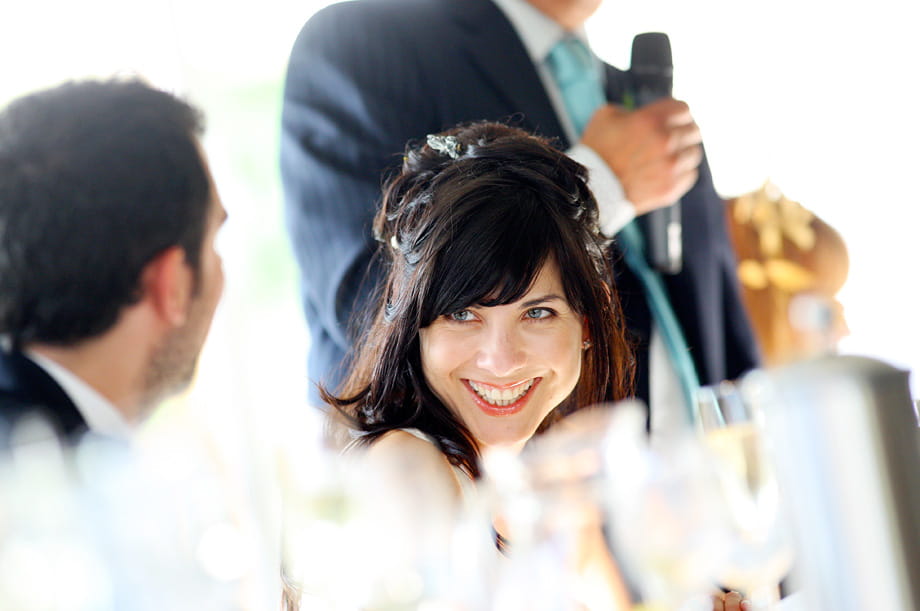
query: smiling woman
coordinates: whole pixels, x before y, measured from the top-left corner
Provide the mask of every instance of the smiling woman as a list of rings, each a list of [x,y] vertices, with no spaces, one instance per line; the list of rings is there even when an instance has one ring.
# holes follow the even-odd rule
[[[393,515],[396,523],[409,523],[405,537],[419,541],[432,522],[446,521],[479,501],[480,458],[489,449],[519,452],[528,440],[582,408],[626,398],[631,389],[632,361],[606,257],[606,239],[599,233],[597,204],[586,184],[586,169],[539,138],[499,123],[476,123],[429,137],[424,145],[408,147],[401,172],[387,183],[374,227],[387,277],[352,357],[349,375],[338,393],[323,390],[324,397],[345,419],[351,456],[357,456],[369,487],[385,485],[374,513]],[[603,545],[586,546],[598,554],[575,553],[603,582],[609,609],[627,608],[627,596],[612,559]],[[490,546],[492,536],[501,547],[514,525],[496,515],[492,532],[483,524],[476,539]],[[604,540],[598,523],[588,539],[595,544]],[[379,531],[397,531],[389,522]]]
[[[430,137],[425,145],[408,149],[401,173],[388,183],[375,226],[388,276],[341,393],[324,397],[344,414],[362,443],[418,443],[405,429],[419,430],[440,449],[442,460],[475,480],[479,475],[478,459],[483,451],[496,445],[520,449],[533,434],[579,408],[623,398],[630,392],[631,360],[604,253],[606,242],[597,229],[597,205],[586,185],[585,169],[545,142],[520,130],[493,123],[479,123]]]

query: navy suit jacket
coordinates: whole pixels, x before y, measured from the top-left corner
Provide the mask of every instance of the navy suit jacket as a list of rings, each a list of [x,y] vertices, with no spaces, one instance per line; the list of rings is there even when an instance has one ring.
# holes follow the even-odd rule
[[[16,351],[8,352],[0,350],[0,421],[3,427],[11,426],[23,415],[36,412],[46,417],[62,436],[75,441],[86,429],[86,423],[73,402],[63,389],[40,367],[20,352]]]
[[[362,309],[381,274],[371,259],[376,247],[370,231],[384,175],[399,168],[406,143],[461,123],[480,120],[504,121],[553,139],[563,150],[570,145],[524,45],[500,9],[489,0],[362,0],[329,6],[307,21],[293,48],[286,78],[282,122],[281,162],[287,225],[301,273],[304,305],[312,340],[309,358],[310,380],[334,384],[341,378],[343,358],[353,341],[353,313]],[[725,225],[722,201],[715,192],[706,161],[702,162],[699,181],[682,200],[685,264],[682,273],[666,278],[667,289],[687,339],[702,384],[736,377],[759,362],[754,337],[740,298],[734,258]],[[648,343],[651,318],[640,284],[613,252],[616,285],[631,332],[637,341],[637,395],[648,400]],[[612,102],[618,102],[630,87],[629,74],[607,65],[607,95]]]

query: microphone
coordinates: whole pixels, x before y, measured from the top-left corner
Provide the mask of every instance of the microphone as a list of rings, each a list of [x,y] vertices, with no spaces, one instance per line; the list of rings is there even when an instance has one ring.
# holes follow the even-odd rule
[[[657,32],[648,32],[636,35],[633,40],[630,71],[634,88],[635,102],[639,107],[657,99],[671,95],[673,70],[671,49],[668,34]],[[682,239],[681,206],[679,200],[673,204],[652,211],[639,217],[639,224],[645,234],[646,242],[646,253],[650,265],[662,273],[673,274],[680,273],[682,266]]]

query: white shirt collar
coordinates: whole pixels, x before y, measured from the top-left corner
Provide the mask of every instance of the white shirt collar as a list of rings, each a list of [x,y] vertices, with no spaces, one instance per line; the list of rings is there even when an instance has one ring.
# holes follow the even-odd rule
[[[31,350],[26,350],[26,355],[58,383],[74,404],[86,423],[88,429],[94,433],[109,437],[121,439],[129,439],[132,435],[132,428],[114,405],[83,380],[61,365]]]
[[[526,0],[493,0],[506,16],[519,36],[533,62],[538,65],[543,62],[555,44],[570,34],[580,38],[590,48],[584,28],[571,33],[567,32],[562,26],[540,11]]]

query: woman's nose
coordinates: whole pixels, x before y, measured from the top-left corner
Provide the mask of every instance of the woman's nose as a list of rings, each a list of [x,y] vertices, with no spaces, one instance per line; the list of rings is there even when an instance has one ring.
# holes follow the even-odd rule
[[[497,377],[508,377],[524,366],[526,359],[526,350],[522,338],[514,330],[502,329],[492,329],[485,333],[478,353],[477,366]]]

